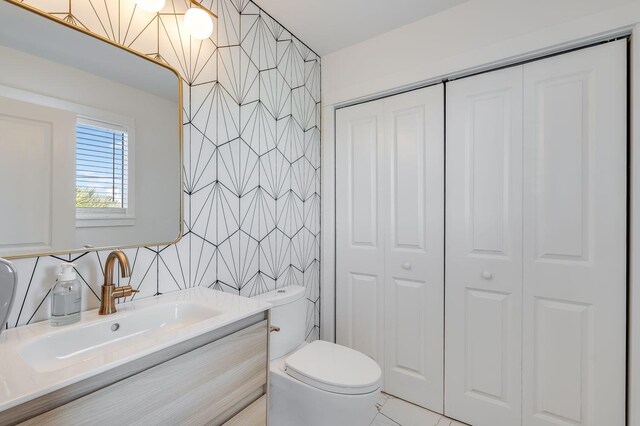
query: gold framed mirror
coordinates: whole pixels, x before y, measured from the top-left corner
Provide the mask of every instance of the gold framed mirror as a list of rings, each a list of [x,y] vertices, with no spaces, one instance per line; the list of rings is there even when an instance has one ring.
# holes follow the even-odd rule
[[[3,0],[0,4],[0,121],[0,257],[15,258],[131,247],[173,244],[181,238],[183,227],[182,81],[178,72],[170,66],[57,18],[14,0]]]

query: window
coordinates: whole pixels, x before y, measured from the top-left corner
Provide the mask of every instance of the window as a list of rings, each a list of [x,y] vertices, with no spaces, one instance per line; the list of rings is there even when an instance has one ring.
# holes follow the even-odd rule
[[[121,126],[79,117],[76,126],[76,208],[77,226],[114,226],[113,220],[132,218],[128,213],[129,203],[129,166],[128,159],[129,141],[128,128]],[[103,223],[95,222],[102,219]],[[134,223],[120,223],[125,225]]]

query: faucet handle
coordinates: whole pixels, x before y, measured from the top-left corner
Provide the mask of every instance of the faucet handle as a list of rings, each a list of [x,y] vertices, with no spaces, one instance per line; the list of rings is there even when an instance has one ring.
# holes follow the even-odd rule
[[[112,297],[115,299],[127,297],[139,292],[139,290],[135,289],[132,288],[130,284],[125,286],[117,287],[113,290]]]

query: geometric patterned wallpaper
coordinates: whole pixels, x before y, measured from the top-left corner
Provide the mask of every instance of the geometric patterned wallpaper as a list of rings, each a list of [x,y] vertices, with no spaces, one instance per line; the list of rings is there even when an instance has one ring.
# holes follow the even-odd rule
[[[192,40],[183,28],[182,17],[187,7],[186,0],[170,0],[158,15],[136,8],[133,0],[71,0],[71,11],[68,0],[24,0],[30,5],[144,54],[166,62],[180,72],[184,86],[184,236],[178,244],[125,250],[132,264],[132,278],[123,279],[141,291],[134,298],[149,297],[194,286],[205,286],[224,291],[249,296],[292,284],[305,286],[308,309],[306,324],[308,341],[319,338],[320,165],[320,58],[270,16],[249,0],[205,0],[201,3],[218,15],[212,37],[205,41]],[[84,284],[83,309],[98,307],[103,264],[108,252],[89,253],[14,260],[19,273],[19,288],[8,326],[13,327],[49,318],[49,293],[61,260],[77,263],[79,278]]]

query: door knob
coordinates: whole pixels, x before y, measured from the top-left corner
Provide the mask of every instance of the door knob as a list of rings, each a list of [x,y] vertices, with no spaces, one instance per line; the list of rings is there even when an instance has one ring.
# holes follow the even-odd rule
[[[406,262],[402,264],[402,268],[406,270],[411,270],[412,266],[410,262]]]
[[[486,280],[488,280],[492,279],[493,276],[491,272],[487,271],[485,271],[481,273],[481,277]]]

